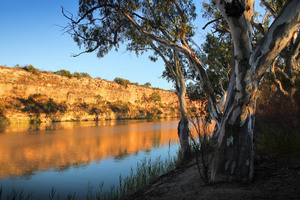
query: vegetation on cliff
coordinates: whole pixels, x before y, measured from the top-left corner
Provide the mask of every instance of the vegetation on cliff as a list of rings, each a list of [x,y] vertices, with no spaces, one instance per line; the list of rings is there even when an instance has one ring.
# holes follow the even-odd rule
[[[0,99],[0,114],[2,119],[15,120],[24,120],[33,123],[59,121],[88,120],[121,119],[129,119],[178,117],[177,109],[178,103],[174,100],[172,92],[154,88],[150,88],[151,84],[149,82],[144,85],[134,84],[128,80],[120,78],[116,78],[114,82],[91,78],[87,73],[80,73],[76,72],[73,74],[66,70],[60,70],[54,73],[42,71],[30,65],[23,67],[18,66],[14,68],[0,67],[0,74],[4,74],[0,80],[3,88],[2,95]]]

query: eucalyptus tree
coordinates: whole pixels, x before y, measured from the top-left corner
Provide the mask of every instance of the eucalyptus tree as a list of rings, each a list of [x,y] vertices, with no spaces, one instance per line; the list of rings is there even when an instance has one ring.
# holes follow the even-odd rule
[[[177,50],[169,50],[164,47],[160,45],[160,49],[153,44],[151,44],[152,49],[154,50],[156,55],[158,56],[164,61],[166,69],[163,74],[163,78],[164,77],[170,80],[174,83],[179,102],[180,107],[181,119],[178,125],[178,134],[180,141],[182,157],[183,161],[187,161],[190,156],[190,149],[189,138],[190,134],[188,113],[186,101],[186,91],[187,93],[184,75],[184,69],[185,65]],[[158,58],[150,57],[154,60]]]
[[[284,95],[290,98],[292,102],[296,103],[294,100],[294,96],[299,86],[297,86],[297,77],[299,80],[300,66],[300,35],[298,30],[293,36],[289,42],[283,50],[279,54],[271,65],[269,71],[269,77],[276,85],[278,90]],[[264,30],[269,26],[270,21],[272,21],[278,17],[280,13],[284,6],[285,0],[261,0],[261,6],[265,6],[266,10],[262,17],[264,19],[259,24],[261,28],[257,31],[262,35],[266,34]]]
[[[183,67],[187,62],[182,62],[184,59],[177,50],[170,50],[151,38],[146,36],[140,32],[140,28],[152,34],[176,43],[180,40],[179,36],[182,31],[189,38],[194,34],[192,25],[190,23],[195,17],[195,10],[190,1],[187,1],[185,11],[190,17],[187,17],[185,23],[180,22],[172,17],[178,12],[175,8],[172,1],[166,1],[162,2],[158,1],[100,1],[97,4],[96,1],[79,1],[80,8],[79,15],[77,20],[73,19],[72,15],[67,16],[63,9],[63,13],[71,22],[68,27],[67,32],[71,33],[74,39],[79,46],[84,45],[87,50],[81,53],[87,53],[97,51],[97,56],[101,57],[108,53],[113,47],[118,48],[120,43],[126,43],[127,50],[135,52],[138,55],[150,50],[155,54],[150,56],[151,61],[156,61],[159,57],[165,62],[166,71],[170,72],[169,77],[174,83],[180,106],[181,119],[178,125],[178,134],[180,141],[183,161],[187,160],[190,154],[189,135],[190,135],[188,114],[185,97],[186,97],[186,89],[184,77],[182,71]],[[100,18],[95,17],[100,13]],[[98,8],[99,13],[95,14]],[[180,29],[184,26],[185,30]]]
[[[131,38],[130,34],[136,34],[165,47],[179,52],[186,57],[197,70],[202,81],[202,87],[208,100],[211,117],[217,122],[214,133],[215,143],[214,157],[211,177],[212,181],[228,181],[232,180],[247,181],[253,179],[254,164],[253,131],[255,116],[256,99],[259,83],[264,74],[272,62],[285,47],[299,29],[300,21],[300,0],[291,0],[287,2],[261,39],[260,43],[253,45],[253,34],[252,25],[254,10],[254,0],[212,0],[213,8],[218,10],[227,23],[230,31],[233,49],[232,57],[234,62],[224,101],[224,106],[218,106],[215,92],[204,66],[191,48],[191,41],[188,33],[192,32],[192,22],[195,17],[195,7],[192,1],[184,0],[148,1],[110,0],[106,1],[98,0],[79,0],[79,12],[76,19],[69,15],[70,22],[69,29],[77,43],[84,46],[87,52],[97,51],[98,56],[103,56],[115,46]],[[169,35],[177,40],[170,40]],[[155,16],[150,13],[155,10]]]
[[[180,52],[164,47],[164,45],[156,44],[151,40],[137,35],[132,36],[130,43],[127,46],[127,50],[131,51],[135,51],[137,55],[141,54],[145,51],[152,50],[153,54],[149,56],[150,61],[156,62],[160,58],[162,59],[165,65],[165,70],[162,76],[168,80],[173,82],[179,102],[180,108],[181,119],[178,124],[178,136],[180,140],[180,144],[182,157],[182,162],[188,161],[190,156],[190,152],[189,135],[190,137],[189,120],[186,99],[185,71],[185,69],[189,64],[184,57],[180,55]],[[171,34],[166,36],[171,40],[176,40],[176,37],[171,38]],[[151,15],[155,16],[153,10]]]

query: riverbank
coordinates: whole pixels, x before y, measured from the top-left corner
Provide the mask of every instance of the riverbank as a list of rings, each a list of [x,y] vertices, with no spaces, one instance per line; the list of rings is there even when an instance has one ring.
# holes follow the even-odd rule
[[[137,84],[121,84],[123,82],[109,81],[98,78],[84,77],[66,76],[44,71],[37,70],[33,71],[22,68],[12,68],[0,66],[0,123],[21,123],[26,122],[37,123],[50,122],[73,121],[90,121],[120,119],[141,119],[164,118],[171,118],[179,116],[178,105],[178,99],[174,91],[170,91]]]
[[[192,160],[185,168],[178,168],[164,175],[159,179],[126,199],[136,199],[137,200],[144,199],[159,199],[164,200],[168,199],[172,200],[179,199],[219,200],[246,199],[276,199],[280,200],[285,199],[300,199],[300,190],[299,186],[300,180],[300,160],[289,156],[282,155],[274,157],[270,156],[257,156],[255,160],[255,176],[253,182],[247,184],[231,183],[221,183],[209,185],[205,185],[198,172],[196,161]]]

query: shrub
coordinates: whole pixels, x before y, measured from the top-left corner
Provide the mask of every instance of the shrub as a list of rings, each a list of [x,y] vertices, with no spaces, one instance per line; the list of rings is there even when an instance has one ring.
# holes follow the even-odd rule
[[[5,113],[6,109],[6,108],[0,101],[0,115],[3,115]]]
[[[34,67],[35,66],[29,65],[22,68],[23,69],[29,72],[34,74],[38,74],[39,72],[39,70]]]
[[[157,113],[159,115],[163,114],[164,113],[160,110],[158,110]]]
[[[83,77],[91,78],[91,77],[88,73],[84,72],[80,73],[78,72],[74,72],[73,75],[73,77],[75,77],[79,79]]]
[[[68,78],[72,78],[73,76],[70,71],[62,69],[63,70],[59,70],[53,73],[55,74],[68,77]]]
[[[78,79],[82,78],[81,74],[78,72],[74,72],[73,75],[73,77],[76,77]]]
[[[150,101],[157,102],[161,102],[161,97],[158,91],[154,91],[149,98]]]
[[[99,105],[104,103],[106,101],[104,101],[102,96],[100,95],[96,95],[94,96],[96,103],[96,105]]]
[[[79,74],[83,77],[91,78],[91,77],[88,73],[84,72],[83,72]]]
[[[288,132],[284,129],[280,128],[276,128],[266,127],[258,132],[256,135],[257,135],[257,151],[260,153],[264,153],[276,155],[279,154],[291,154],[300,155],[300,131],[294,132]]]
[[[117,77],[114,79],[115,82],[122,85],[126,87],[131,83],[129,80]]]
[[[257,142],[257,151],[261,153],[272,154],[296,154],[300,155],[300,130],[299,126],[300,122],[299,120],[300,112],[299,107],[300,97],[299,86],[293,96],[289,97],[282,94],[278,90],[275,85],[267,81],[263,81],[261,84],[261,89],[259,92],[257,103],[257,108],[255,124],[255,138]]]
[[[115,102],[110,102],[109,105],[110,109],[114,112],[117,113],[126,114],[130,111],[130,107],[129,104],[131,103],[125,103],[121,101],[117,101]]]
[[[143,85],[146,87],[151,87],[151,83],[149,82],[147,82]]]
[[[55,113],[59,110],[59,106],[54,102],[52,98],[49,98],[46,104],[43,105],[43,108],[44,112],[50,114]]]
[[[193,127],[193,134],[190,134],[190,138],[192,146],[192,150],[196,155],[196,160],[198,171],[202,180],[206,183],[204,184],[209,184],[210,180],[210,178],[209,173],[212,166],[212,158],[213,146],[214,142],[210,132],[209,129],[210,124],[209,124],[207,120],[204,119],[204,120],[199,117],[203,117],[198,113],[194,113],[196,114],[192,117],[195,119],[189,121],[192,123]]]

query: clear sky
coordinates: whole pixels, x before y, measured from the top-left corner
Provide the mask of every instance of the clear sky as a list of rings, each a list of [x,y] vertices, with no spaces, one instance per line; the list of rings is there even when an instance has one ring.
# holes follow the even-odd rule
[[[5,65],[9,67],[13,67],[18,64],[22,66],[30,64],[39,69],[49,71],[56,71],[61,69],[65,69],[74,72],[87,72],[93,77],[99,77],[103,79],[112,80],[116,77],[128,79],[132,82],[137,82],[142,85],[147,82],[151,83],[153,87],[159,87],[165,89],[173,89],[173,85],[160,77],[164,68],[164,64],[160,60],[154,63],[149,60],[147,55],[143,55],[138,57],[134,53],[126,52],[124,48],[116,52],[114,50],[104,57],[100,59],[96,57],[96,53],[83,54],[75,58],[70,56],[80,52],[78,46],[68,34],[63,34],[62,28],[56,25],[65,26],[68,21],[63,16],[61,12],[61,6],[72,13],[76,13],[78,8],[78,1],[74,0],[0,0],[0,65]]]

